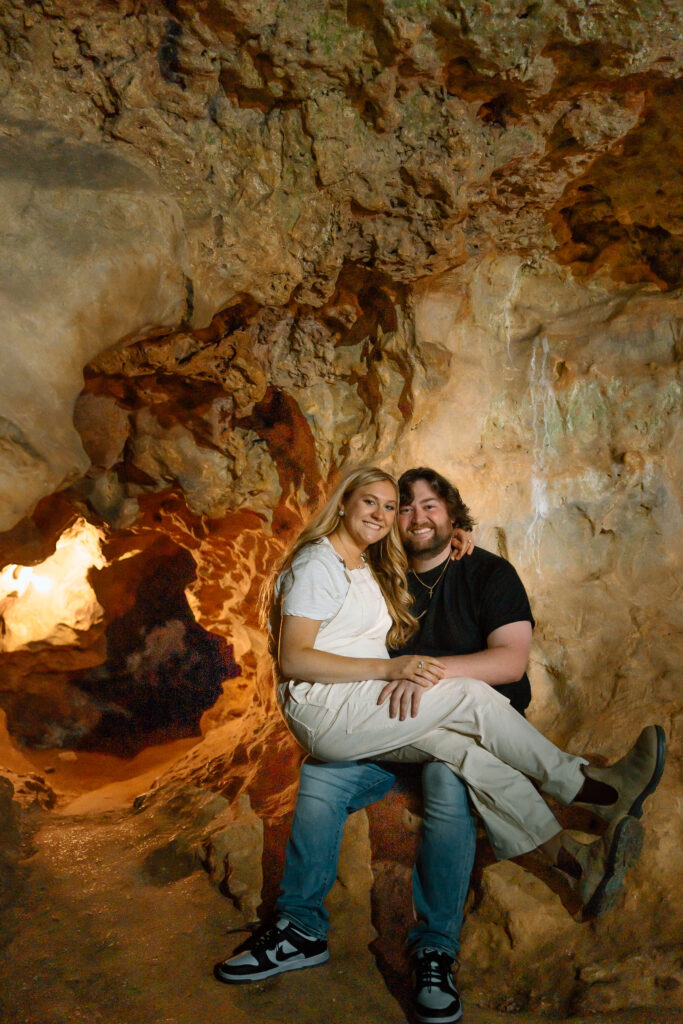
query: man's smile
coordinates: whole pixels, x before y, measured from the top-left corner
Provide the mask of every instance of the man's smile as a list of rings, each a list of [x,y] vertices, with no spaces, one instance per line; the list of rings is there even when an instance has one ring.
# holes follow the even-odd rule
[[[420,526],[410,527],[407,532],[405,539],[415,544],[419,544],[422,541],[431,543],[435,537],[441,539],[441,534],[437,526],[422,524]]]

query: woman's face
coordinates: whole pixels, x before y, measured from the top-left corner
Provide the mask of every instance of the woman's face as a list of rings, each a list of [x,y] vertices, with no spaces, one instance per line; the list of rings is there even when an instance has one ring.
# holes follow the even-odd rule
[[[341,503],[344,513],[342,521],[345,530],[354,542],[362,550],[385,537],[390,531],[395,520],[397,505],[397,493],[390,481],[377,481],[357,488]]]

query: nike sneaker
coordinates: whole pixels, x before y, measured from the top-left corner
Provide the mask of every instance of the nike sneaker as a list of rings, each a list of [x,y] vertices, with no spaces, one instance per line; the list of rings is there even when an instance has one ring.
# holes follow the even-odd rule
[[[233,952],[231,957],[215,965],[214,976],[223,983],[236,984],[259,981],[289,971],[321,965],[329,960],[328,946],[325,939],[312,938],[301,932],[285,918],[281,918],[273,925],[263,925]]]
[[[451,971],[453,960],[446,952],[427,948],[418,950],[412,957],[414,976],[413,1008],[416,1020],[422,1024],[452,1024],[462,1019],[462,1007]]]

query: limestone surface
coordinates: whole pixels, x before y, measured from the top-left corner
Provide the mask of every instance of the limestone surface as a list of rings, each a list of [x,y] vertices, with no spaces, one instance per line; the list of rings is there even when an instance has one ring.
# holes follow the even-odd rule
[[[171,197],[161,192],[141,167],[110,147],[71,139],[44,127],[7,122],[0,136],[0,200],[2,243],[0,250],[0,315],[5,326],[2,338],[2,381],[0,385],[0,428],[1,432],[0,487],[3,496],[0,529],[8,530],[45,495],[72,482],[87,470],[89,462],[73,424],[73,408],[83,383],[82,368],[98,352],[125,339],[177,325],[185,312],[186,294],[183,267],[183,239],[177,207]]]

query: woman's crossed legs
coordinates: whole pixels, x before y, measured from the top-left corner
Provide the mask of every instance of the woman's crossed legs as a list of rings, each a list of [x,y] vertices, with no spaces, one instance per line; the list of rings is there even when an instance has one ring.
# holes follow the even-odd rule
[[[403,720],[389,718],[388,704],[376,705],[383,682],[370,680],[359,685],[358,695],[336,710],[288,701],[283,710],[296,739],[319,760],[333,761],[375,758],[397,761],[443,761],[468,785],[473,803],[481,815],[497,858],[513,857],[541,845],[559,832],[561,827],[529,778],[536,780],[542,790],[565,804],[573,800],[586,780],[580,768],[586,760],[562,752],[513,709],[506,698],[482,681],[464,678],[445,679],[424,694],[417,717]]]

